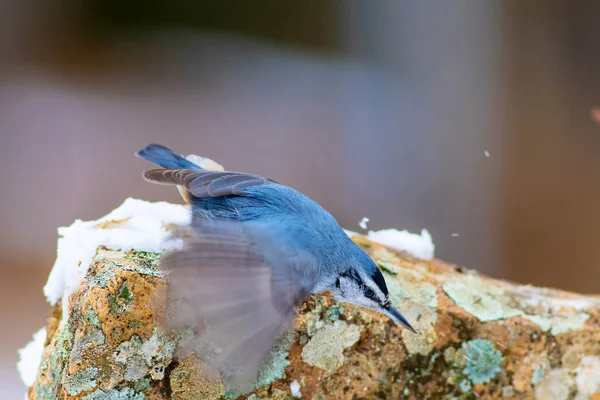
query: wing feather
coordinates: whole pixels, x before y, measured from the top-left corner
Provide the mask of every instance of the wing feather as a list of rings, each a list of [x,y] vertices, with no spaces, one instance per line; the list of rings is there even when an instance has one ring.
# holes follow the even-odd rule
[[[268,227],[221,221],[205,221],[193,227],[194,235],[189,235],[185,249],[166,255],[161,261],[160,266],[166,270],[172,304],[186,304],[188,313],[180,312],[175,308],[175,318],[171,321],[172,327],[190,326],[198,333],[194,346],[212,350],[201,355],[221,371],[228,386],[240,389],[250,389],[279,334],[288,326],[295,316],[295,308],[314,288],[319,267],[310,255],[285,248],[269,231]]]
[[[192,195],[200,198],[205,197],[217,197],[231,195],[243,195],[245,189],[256,186],[260,186],[275,182],[260,176],[238,172],[224,171],[200,170],[168,169],[151,169],[143,172],[143,175],[146,180],[154,183],[172,185],[177,185],[185,187]]]

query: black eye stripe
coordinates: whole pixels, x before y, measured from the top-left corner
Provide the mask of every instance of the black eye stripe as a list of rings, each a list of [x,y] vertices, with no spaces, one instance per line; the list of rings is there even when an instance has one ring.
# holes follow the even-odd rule
[[[365,296],[370,299],[375,301],[379,301],[375,293],[372,289],[367,287],[367,288],[364,292]]]
[[[339,275],[341,276],[339,277],[344,277],[352,280],[357,283],[357,284],[362,286],[364,284],[363,283],[359,275],[353,270],[348,270]]]
[[[371,277],[383,294],[386,296],[388,295],[387,285],[386,284],[383,276],[379,270],[377,270]]]
[[[356,271],[352,270],[347,270],[340,274],[339,278],[336,281],[336,285],[338,288],[340,283],[339,281],[340,277],[352,280],[362,289],[364,296],[374,301],[379,302],[380,300],[377,296],[376,291],[364,284],[364,283]],[[379,274],[375,274],[372,278],[385,297],[387,294],[387,288],[383,279],[383,277],[380,272]]]

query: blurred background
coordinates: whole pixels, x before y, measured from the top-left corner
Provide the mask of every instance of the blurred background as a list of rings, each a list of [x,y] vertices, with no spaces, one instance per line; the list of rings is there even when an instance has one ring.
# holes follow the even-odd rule
[[[229,169],[263,174],[299,189],[329,209],[347,229],[361,231],[357,224],[363,216],[371,218],[369,229],[395,228],[432,232],[438,257],[497,277],[589,293],[599,293],[600,159],[600,125],[593,121],[591,110],[600,104],[600,3],[592,1],[393,0],[200,2],[165,0],[25,0],[0,3],[0,157],[2,161],[0,196],[0,317],[3,323],[0,338],[0,399],[18,399],[25,390],[16,373],[17,349],[29,342],[32,333],[44,325],[49,311],[41,290],[54,261],[58,226],[70,225],[74,219],[97,219],[112,210],[127,197],[180,202],[177,191],[143,182],[139,173],[150,165],[133,157],[133,152],[151,142],[166,144],[177,151],[211,157]]]

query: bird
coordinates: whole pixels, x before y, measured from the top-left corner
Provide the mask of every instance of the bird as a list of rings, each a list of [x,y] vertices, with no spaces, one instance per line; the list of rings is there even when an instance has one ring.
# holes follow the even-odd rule
[[[143,171],[144,180],[154,183],[177,186],[191,209],[189,233],[182,248],[166,254],[160,261],[160,267],[168,272],[168,284],[176,298],[189,305],[180,325],[191,326],[199,332],[200,342],[213,345],[207,356],[214,365],[227,375],[231,386],[248,387],[257,376],[274,343],[282,332],[293,322],[298,307],[310,294],[329,293],[338,301],[353,304],[382,313],[398,324],[416,334],[416,330],[392,304],[384,276],[374,262],[346,233],[331,214],[316,202],[293,188],[261,176],[242,172],[207,170],[162,145],[150,144],[134,154],[161,167]]]

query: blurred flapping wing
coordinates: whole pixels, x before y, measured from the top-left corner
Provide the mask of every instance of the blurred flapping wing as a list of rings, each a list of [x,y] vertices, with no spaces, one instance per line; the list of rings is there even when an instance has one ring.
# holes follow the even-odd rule
[[[277,337],[295,317],[295,308],[313,290],[318,272],[318,265],[311,256],[291,249],[271,234],[268,225],[257,226],[252,224],[220,221],[205,221],[193,227],[193,234],[187,239],[184,249],[167,255],[161,260],[161,267],[168,272],[169,291],[174,318],[169,319],[171,327],[180,328],[188,326],[196,332],[197,340],[193,341],[195,347],[202,349],[200,356],[220,370],[228,387],[247,389],[257,377],[262,365]]]

